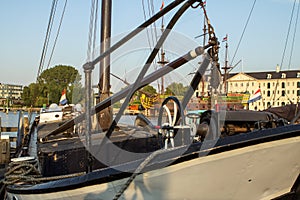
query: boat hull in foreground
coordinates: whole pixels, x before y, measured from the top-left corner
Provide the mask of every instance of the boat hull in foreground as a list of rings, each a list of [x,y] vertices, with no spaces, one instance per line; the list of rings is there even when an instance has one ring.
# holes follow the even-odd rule
[[[123,194],[124,199],[203,199],[207,200],[212,199],[270,199],[275,198],[290,192],[300,172],[300,136],[296,136],[263,143],[261,143],[194,159],[138,175]],[[113,199],[116,194],[129,178],[125,178],[107,183],[97,184],[73,189],[41,194],[16,194],[8,193],[9,199],[27,200],[36,199]]]

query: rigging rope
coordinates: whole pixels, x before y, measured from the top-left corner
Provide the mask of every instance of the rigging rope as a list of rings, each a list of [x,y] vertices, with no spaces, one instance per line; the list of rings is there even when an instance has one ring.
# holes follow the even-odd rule
[[[290,70],[291,64],[293,53],[295,41],[297,29],[298,21],[300,6],[300,0],[299,0],[298,5],[296,17],[295,24],[294,32],[293,36],[291,49],[290,54],[288,68],[288,70]],[[287,87],[284,88],[285,94],[290,103],[293,104],[293,102],[288,95]]]
[[[288,30],[286,39],[284,48],[283,52],[280,66],[279,67],[281,71],[282,66],[284,61],[285,55],[286,50],[289,38],[290,31],[291,27],[294,14],[295,6],[297,0],[294,0],[294,3],[292,9],[290,20]]]
[[[289,39],[289,36],[291,31],[291,27],[294,15],[295,8],[296,2],[298,0],[294,0],[294,1],[291,14],[289,24],[286,38],[285,43],[285,44],[281,60],[281,65],[280,63],[279,70],[281,71],[283,64],[284,60],[287,47]],[[276,98],[276,94],[279,83],[279,79],[278,78],[275,86],[275,89],[273,95],[272,93],[271,99],[273,99],[273,104],[275,104],[280,98],[280,97],[276,100],[275,100]],[[298,20],[298,17],[297,18]]]
[[[147,38],[148,43],[150,50],[154,47],[155,43],[157,43],[158,39],[158,36],[156,28],[156,22],[152,22],[154,23],[150,25],[150,34],[148,28],[146,28]],[[151,0],[151,2],[148,0],[147,3],[148,13],[149,17],[153,16],[155,13],[153,0]],[[144,1],[144,0],[142,1],[142,5],[144,17],[145,22],[147,20],[146,7]],[[160,58],[158,54],[159,60]],[[155,58],[155,62],[156,64],[156,60]]]
[[[147,39],[150,50],[151,49],[153,45],[151,44],[150,40],[149,31],[147,27],[146,29]],[[146,22],[147,17],[146,13],[145,8],[144,0],[142,0],[142,5],[143,11],[144,19]]]
[[[53,24],[53,20],[56,12],[57,2],[57,0],[53,0],[48,23],[46,34],[43,46],[42,54],[40,60],[36,81],[38,81],[38,79],[40,75],[43,70],[43,68],[45,57],[46,55],[49,42],[52,28]]]
[[[136,177],[136,176],[140,174],[151,161],[159,155],[170,151],[173,151],[180,148],[181,147],[173,147],[175,148],[165,149],[161,149],[153,152],[147,157],[146,157],[144,161],[140,163],[140,164],[134,172],[122,187],[116,194],[113,199],[114,200],[118,200],[125,191]]]
[[[8,166],[7,171],[5,174],[5,178],[0,181],[2,183],[5,185],[20,184],[34,184],[49,181],[59,180],[67,178],[77,177],[85,174],[84,172],[72,174],[55,176],[49,177],[43,177],[38,169],[38,162],[35,158],[34,160],[12,162],[10,162]]]
[[[65,0],[65,4],[64,5],[63,10],[60,21],[59,25],[55,39],[53,47],[49,58],[47,68],[45,69],[48,69],[50,65],[51,60],[53,56],[53,55],[56,45],[60,31],[62,23],[64,16],[67,3],[67,0]]]
[[[243,30],[242,34],[238,43],[237,49],[236,49],[230,65],[230,66],[233,65],[234,60],[236,55],[239,48],[244,35],[249,22],[255,6],[256,2],[256,0],[254,0],[253,4],[251,9],[247,20]]]
[[[296,19],[295,23],[295,27],[292,41],[292,45],[290,55],[289,61],[288,68],[290,71],[291,62],[293,54],[294,47],[296,35],[298,23],[299,12],[300,8],[300,0],[299,0],[298,5]]]
[[[91,13],[90,17],[89,32],[88,44],[87,53],[87,61],[89,61],[93,59],[92,52],[93,49],[94,51],[96,40],[96,25],[97,21],[98,5],[98,0],[91,0]],[[95,5],[96,7],[96,12],[95,9]]]
[[[97,30],[98,16],[98,12],[99,2],[100,1],[96,0],[95,4],[96,3],[95,19],[94,22],[94,31],[93,35],[94,33],[93,42],[93,46],[92,44],[93,51],[95,51],[97,38]],[[94,57],[92,54],[92,59],[94,59]]]

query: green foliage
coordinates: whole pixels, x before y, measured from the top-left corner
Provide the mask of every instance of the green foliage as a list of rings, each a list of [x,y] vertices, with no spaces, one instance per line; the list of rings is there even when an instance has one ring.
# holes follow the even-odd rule
[[[157,93],[156,89],[152,86],[151,85],[147,85],[141,89],[141,91],[147,93],[147,94],[151,94],[152,95],[157,94]]]
[[[22,98],[26,106],[31,106],[40,107],[44,104],[58,103],[62,92],[65,88],[67,91],[67,98],[69,103],[79,103],[83,98],[84,94],[81,82],[80,84],[81,77],[78,72],[74,67],[70,66],[60,65],[55,66],[42,72],[38,79],[37,83],[31,83],[28,87],[24,87],[23,94]]]
[[[187,90],[188,88],[188,86],[183,86],[183,84],[181,83],[177,83],[173,82],[173,83],[169,85],[166,89],[165,94],[170,95],[183,96]]]

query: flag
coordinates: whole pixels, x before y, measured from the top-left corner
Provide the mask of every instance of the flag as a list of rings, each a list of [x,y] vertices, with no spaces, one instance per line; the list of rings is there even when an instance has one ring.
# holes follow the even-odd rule
[[[64,105],[67,104],[66,91],[66,90],[65,88],[62,92],[62,93],[59,103],[60,105]]]
[[[161,11],[164,7],[164,1],[162,1],[162,5],[161,5],[160,9]]]
[[[227,35],[223,38],[222,42],[223,42],[227,41],[228,37]]]
[[[252,95],[248,101],[248,103],[252,103],[261,99],[262,98],[261,93],[260,87],[254,94],[255,95]]]

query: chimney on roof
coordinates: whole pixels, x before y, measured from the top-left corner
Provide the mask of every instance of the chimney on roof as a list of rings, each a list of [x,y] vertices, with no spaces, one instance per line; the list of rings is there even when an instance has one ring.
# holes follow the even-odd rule
[[[279,73],[280,71],[280,67],[277,63],[276,70],[276,72]]]

